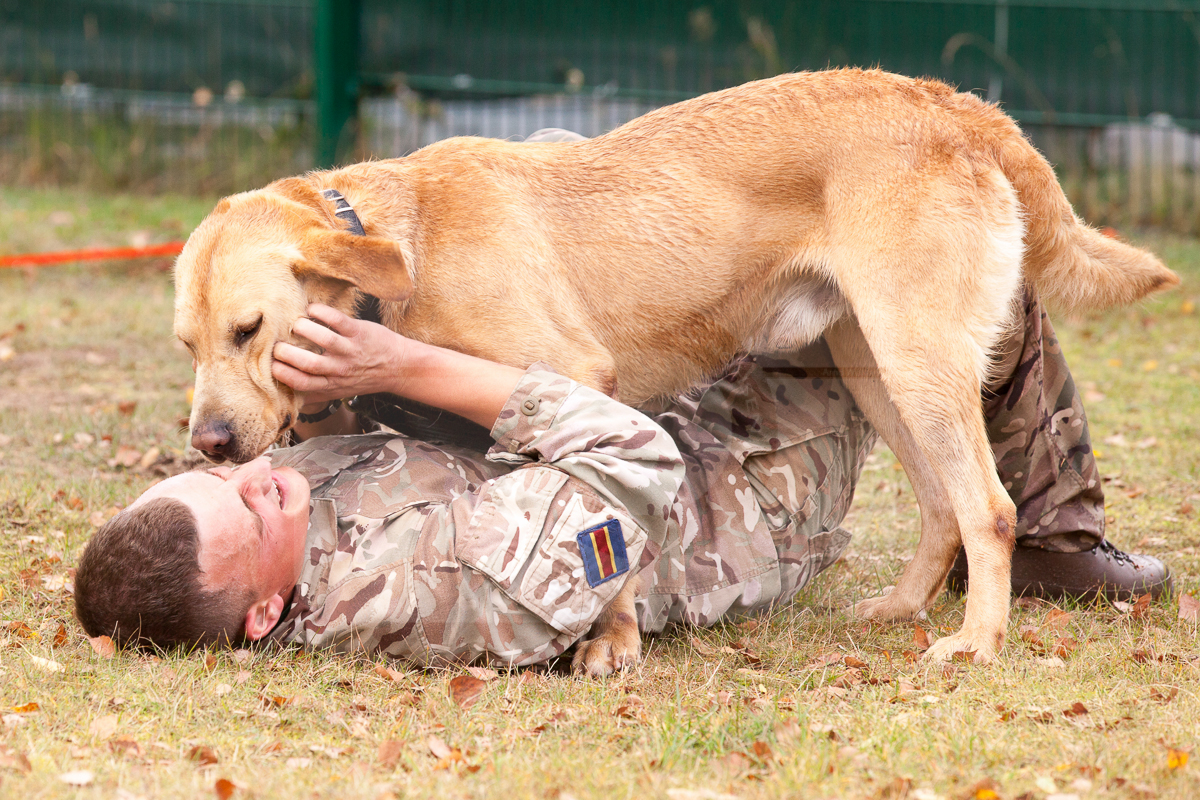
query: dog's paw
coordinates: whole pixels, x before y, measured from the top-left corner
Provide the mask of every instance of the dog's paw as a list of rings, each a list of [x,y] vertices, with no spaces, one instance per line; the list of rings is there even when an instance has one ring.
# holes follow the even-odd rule
[[[614,672],[635,666],[640,661],[641,645],[640,637],[634,625],[633,635],[620,631],[609,631],[596,638],[578,642],[572,662],[572,668],[574,672],[596,678],[606,677]]]
[[[886,595],[861,601],[853,605],[853,614],[860,618],[880,621],[905,620],[914,618],[922,609],[920,604],[907,603],[895,592]]]
[[[1003,641],[1003,634],[987,633],[972,634],[964,630],[935,641],[924,654],[923,658],[932,661],[948,661],[958,658],[967,658],[978,664],[987,664],[994,660]]]

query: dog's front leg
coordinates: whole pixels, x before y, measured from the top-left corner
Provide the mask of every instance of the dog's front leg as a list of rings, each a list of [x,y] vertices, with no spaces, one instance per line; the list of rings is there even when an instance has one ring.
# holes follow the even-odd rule
[[[953,507],[939,477],[916,443],[891,400],[880,377],[876,363],[854,318],[844,318],[826,332],[826,339],[842,378],[860,408],[898,458],[912,484],[921,514],[921,535],[915,554],[890,594],[861,601],[854,606],[854,613],[867,619],[886,620],[910,619],[933,604],[939,594],[960,545],[960,535]]]
[[[577,643],[572,665],[573,671],[593,677],[604,677],[616,671],[634,666],[640,660],[641,642],[634,603],[637,595],[640,579],[635,576],[630,579],[610,604],[599,616],[589,632],[590,638]]]

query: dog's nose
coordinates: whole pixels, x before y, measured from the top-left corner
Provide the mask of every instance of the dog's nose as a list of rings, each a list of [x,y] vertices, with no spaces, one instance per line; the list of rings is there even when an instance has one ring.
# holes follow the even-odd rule
[[[192,446],[214,460],[224,460],[233,440],[232,430],[227,422],[222,421],[206,422],[192,431]]]

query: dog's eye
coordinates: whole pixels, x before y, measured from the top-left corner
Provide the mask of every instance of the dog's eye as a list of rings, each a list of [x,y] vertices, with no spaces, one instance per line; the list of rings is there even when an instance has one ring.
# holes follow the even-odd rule
[[[253,324],[247,327],[239,329],[235,332],[234,339],[235,346],[239,348],[243,347],[251,339],[257,334],[261,327],[263,319],[261,315]]]

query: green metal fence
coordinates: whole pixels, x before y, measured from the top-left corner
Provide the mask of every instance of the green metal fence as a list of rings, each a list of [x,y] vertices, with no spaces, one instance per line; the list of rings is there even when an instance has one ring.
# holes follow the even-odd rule
[[[563,126],[594,136],[658,105],[784,71],[853,64],[939,77],[1003,104],[1055,163],[1076,207],[1094,220],[1124,224],[1164,224],[1194,232],[1200,220],[1200,0],[892,0],[579,2],[575,0],[172,0],[62,0],[52,3],[0,3],[0,180],[83,182],[133,189],[231,191],[335,160],[399,155],[448,135],[523,136],[541,127]]]

